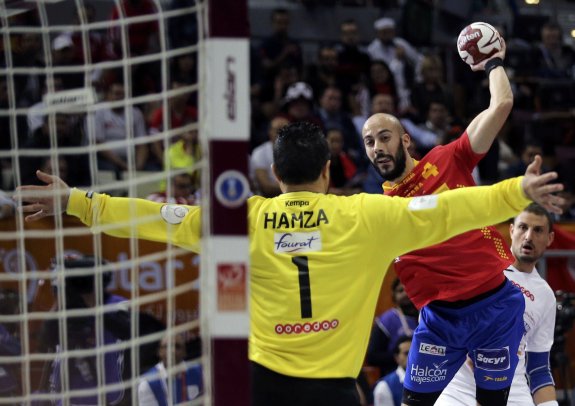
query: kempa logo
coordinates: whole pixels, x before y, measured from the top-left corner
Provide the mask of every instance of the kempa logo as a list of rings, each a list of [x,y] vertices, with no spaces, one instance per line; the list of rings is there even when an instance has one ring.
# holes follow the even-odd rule
[[[299,206],[297,207],[309,206],[311,202],[298,200],[296,201],[286,201],[285,204],[286,207]]]
[[[419,352],[431,355],[441,356],[445,356],[446,354],[446,347],[444,346],[440,346],[424,343],[420,343]]]

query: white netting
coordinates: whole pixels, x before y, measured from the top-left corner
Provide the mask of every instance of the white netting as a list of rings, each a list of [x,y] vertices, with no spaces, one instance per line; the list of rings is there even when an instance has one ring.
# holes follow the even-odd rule
[[[34,171],[39,168],[64,178],[72,186],[111,194],[192,203],[198,203],[199,169],[204,165],[198,142],[198,87],[199,44],[204,40],[205,6],[200,0],[18,1],[0,1],[1,34],[0,75],[0,188],[9,193],[17,186],[35,181]],[[143,374],[157,363],[160,339],[180,335],[179,339],[167,340],[167,353],[180,355],[181,337],[187,346],[187,366],[199,364],[198,317],[198,257],[175,247],[129,239],[121,240],[93,233],[73,218],[57,217],[25,224],[20,213],[0,220],[0,404],[20,405],[67,404],[99,404],[138,405],[137,393]],[[170,379],[163,389],[169,396],[168,404],[176,404],[182,393],[178,381],[183,365],[170,355],[167,363]],[[183,392],[189,398],[195,395],[195,383],[191,374]],[[191,404],[201,404],[201,396]]]

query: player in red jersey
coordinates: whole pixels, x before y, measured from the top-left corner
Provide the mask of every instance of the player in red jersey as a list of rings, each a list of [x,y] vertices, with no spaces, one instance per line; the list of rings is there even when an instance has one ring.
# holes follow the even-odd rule
[[[508,282],[502,271],[513,261],[511,255],[501,235],[492,226],[462,234],[439,245],[409,253],[396,259],[395,270],[413,303],[421,310],[420,323],[415,332],[404,383],[403,404],[408,405],[432,405],[464,361],[467,354],[474,360],[478,404],[492,406],[505,405],[518,358],[517,352],[524,329],[522,317],[525,304],[521,293]],[[503,67],[505,48],[504,43],[502,50],[489,59],[471,67],[474,71],[485,70],[488,76],[491,98],[489,107],[474,118],[461,136],[449,144],[435,147],[418,162],[409,155],[410,138],[396,117],[386,114],[374,114],[365,123],[362,131],[366,152],[372,163],[385,180],[384,193],[391,196],[416,196],[440,193],[446,190],[475,185],[472,175],[473,169],[488,151],[511,111],[513,99],[510,83]]]

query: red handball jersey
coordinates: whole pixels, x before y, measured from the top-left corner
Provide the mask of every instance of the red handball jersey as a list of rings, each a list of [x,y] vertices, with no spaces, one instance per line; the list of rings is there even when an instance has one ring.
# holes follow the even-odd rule
[[[454,301],[469,299],[499,286],[504,280],[503,270],[512,263],[512,256],[504,239],[494,227],[486,227],[459,235],[443,243],[423,249],[415,251],[397,258],[394,265],[396,273],[402,282],[409,297],[418,309],[435,300]],[[475,185],[471,172],[483,156],[473,152],[466,131],[462,136],[448,145],[435,147],[419,161],[411,172],[399,183],[395,185],[384,184],[385,195],[409,197],[440,193],[446,190]]]

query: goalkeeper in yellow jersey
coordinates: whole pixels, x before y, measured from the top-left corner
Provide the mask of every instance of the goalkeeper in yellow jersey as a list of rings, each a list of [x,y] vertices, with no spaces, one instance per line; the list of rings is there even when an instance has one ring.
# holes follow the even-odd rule
[[[368,194],[337,196],[325,194],[329,186],[329,149],[323,133],[318,127],[307,123],[292,123],[281,129],[274,147],[274,172],[284,193],[271,199],[255,196],[248,199],[250,250],[250,320],[249,355],[252,373],[252,405],[265,405],[359,405],[355,381],[363,362],[380,288],[388,266],[395,257],[422,247],[438,243],[459,233],[504,221],[517,214],[533,200],[555,213],[563,200],[552,194],[563,189],[561,184],[548,184],[557,177],[555,173],[538,174],[540,157],[529,167],[524,177],[507,180],[490,187],[473,187],[449,191],[438,195],[405,198]],[[27,222],[55,214],[57,207],[80,219],[88,226],[106,225],[105,232],[114,236],[129,238],[135,233],[139,239],[167,242],[198,252],[201,211],[200,207],[157,203],[141,199],[119,198],[70,188],[57,177],[38,172],[39,177],[47,186],[23,186],[18,190]]]

